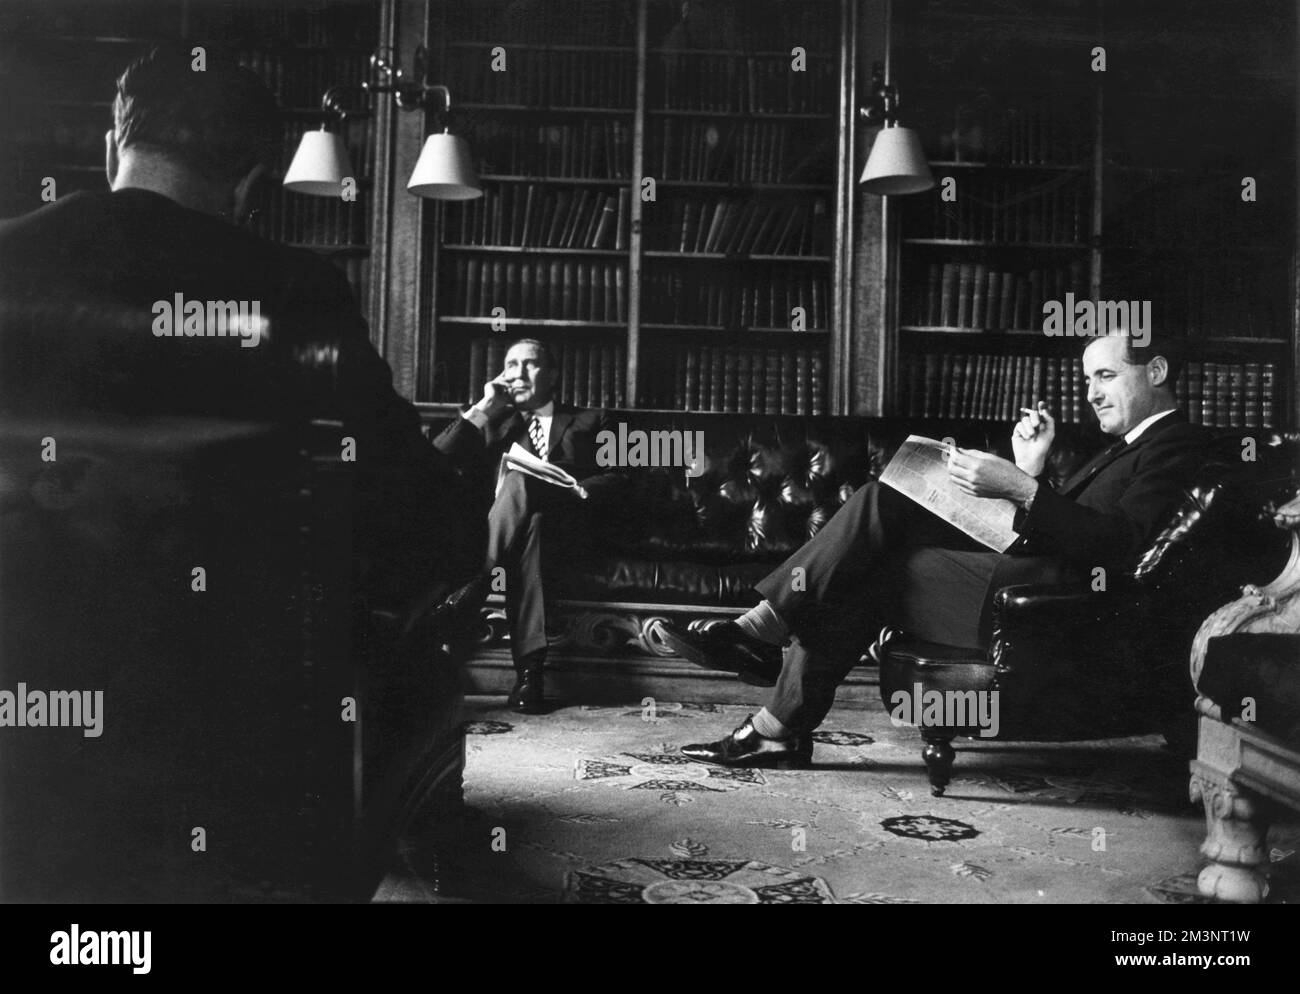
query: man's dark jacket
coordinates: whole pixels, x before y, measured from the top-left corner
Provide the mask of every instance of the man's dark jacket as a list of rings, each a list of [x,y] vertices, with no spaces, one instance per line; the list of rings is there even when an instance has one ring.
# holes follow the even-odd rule
[[[608,413],[601,409],[584,409],[557,402],[554,407],[548,440],[548,461],[563,469],[578,480],[594,500],[604,499],[626,485],[626,478],[620,471],[598,465],[599,436],[602,431],[611,430]],[[458,417],[438,436],[437,444],[445,452],[463,461],[477,460],[482,471],[494,481],[500,457],[516,442],[531,452],[535,452],[525,421],[519,413],[512,411],[494,419],[481,431],[463,417]]]
[[[391,370],[370,343],[367,327],[343,273],[315,253],[273,243],[219,218],[188,209],[155,192],[127,188],[109,193],[77,193],[0,226],[0,409],[40,414],[90,410],[127,415],[209,416],[253,420],[339,419],[356,443],[360,519],[374,552],[408,528],[423,530],[422,543],[441,544],[444,564],[454,558],[448,542],[465,544],[465,562],[475,560],[473,529],[448,525],[462,516],[464,498],[450,460],[423,437],[418,412],[392,388]],[[270,332],[257,347],[243,347],[238,338],[155,336],[155,301],[172,302],[178,293],[187,301],[257,301]]]
[[[1081,567],[1123,567],[1132,563],[1158,531],[1183,496],[1193,474],[1205,456],[1210,434],[1204,427],[1189,424],[1181,412],[1173,411],[1153,423],[1132,443],[1119,448],[1109,447],[1064,481],[1058,490],[1041,484],[1029,511],[1016,514],[1015,528],[1025,540],[1025,551],[1059,556]]]

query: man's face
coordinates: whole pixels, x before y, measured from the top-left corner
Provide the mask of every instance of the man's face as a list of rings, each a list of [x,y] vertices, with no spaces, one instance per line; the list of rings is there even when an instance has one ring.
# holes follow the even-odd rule
[[[1083,357],[1084,374],[1088,384],[1087,398],[1097,416],[1102,431],[1111,436],[1121,436],[1150,416],[1169,407],[1169,400],[1164,391],[1157,389],[1158,381],[1163,384],[1165,363],[1131,364],[1125,361],[1126,338],[1116,336],[1098,338],[1086,348]]]
[[[514,407],[523,410],[532,410],[543,407],[552,399],[557,372],[547,362],[545,354],[537,346],[522,342],[510,348],[505,359],[504,376],[511,391]]]

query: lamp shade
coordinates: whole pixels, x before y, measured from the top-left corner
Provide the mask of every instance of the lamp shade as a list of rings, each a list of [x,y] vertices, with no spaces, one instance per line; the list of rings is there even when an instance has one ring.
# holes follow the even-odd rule
[[[283,181],[284,188],[296,192],[310,195],[339,198],[342,194],[342,181],[352,174],[347,152],[339,134],[324,130],[305,132]]]
[[[427,138],[408,183],[408,191],[415,195],[428,198],[450,200],[467,200],[482,196],[483,192],[471,160],[468,143],[464,139],[449,133],[432,134]]]
[[[916,131],[901,127],[886,127],[878,132],[859,183],[870,193],[885,196],[909,194],[931,189],[935,183]]]

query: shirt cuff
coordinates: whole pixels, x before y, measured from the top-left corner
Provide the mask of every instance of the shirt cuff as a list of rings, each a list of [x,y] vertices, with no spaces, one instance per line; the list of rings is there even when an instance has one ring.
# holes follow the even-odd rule
[[[1036,480],[1036,486],[1030,496],[1019,505],[1020,509],[1026,514],[1030,511],[1043,484],[1040,480]]]
[[[462,417],[481,430],[485,429],[489,422],[487,415],[477,408],[472,407],[467,410],[462,412]]]

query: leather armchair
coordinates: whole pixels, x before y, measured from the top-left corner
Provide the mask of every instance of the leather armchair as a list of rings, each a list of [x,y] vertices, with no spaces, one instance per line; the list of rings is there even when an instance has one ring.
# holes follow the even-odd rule
[[[336,342],[310,341],[267,363],[272,390],[240,415],[240,381],[185,363],[166,369],[161,351],[147,364],[96,343],[112,336],[86,323],[113,317],[82,312],[43,339],[78,343],[47,363],[35,362],[41,327],[3,322],[5,353],[28,361],[2,370],[0,423],[0,688],[104,692],[104,732],[88,739],[77,729],[0,728],[0,887],[8,900],[257,900],[269,888],[295,898],[366,899],[418,810],[424,826],[454,824],[460,817],[463,761],[461,662],[441,633],[422,623],[419,611],[464,577],[448,573],[438,548],[409,541],[414,573],[434,589],[421,599],[367,555],[384,542],[359,550],[358,464],[342,462],[336,401],[341,353]],[[455,853],[434,851],[427,872],[434,879]],[[20,377],[49,380],[41,390],[10,389]],[[54,458],[42,458],[44,438],[55,440]],[[195,589],[194,567],[205,569],[203,590]],[[165,391],[151,392],[157,377],[169,377]],[[387,495],[402,486],[394,479],[380,488]]]
[[[1000,589],[994,596],[993,639],[987,654],[920,642],[897,632],[874,650],[880,661],[880,691],[887,708],[895,693],[936,690],[996,692],[999,714],[998,738],[1017,740],[1087,739],[1159,731],[1178,746],[1186,746],[1194,732],[1194,689],[1186,675],[1186,661],[1199,623],[1211,609],[1231,598],[1243,583],[1267,581],[1285,563],[1287,546],[1269,520],[1269,504],[1293,490],[1296,438],[1274,436],[1256,464],[1243,464],[1238,433],[1220,438],[1179,508],[1129,572],[1106,580],[1105,587],[1016,585]],[[950,743],[959,735],[980,735],[980,729],[928,723],[921,731],[932,794],[941,795],[949,782],[955,754]]]

